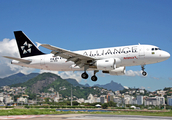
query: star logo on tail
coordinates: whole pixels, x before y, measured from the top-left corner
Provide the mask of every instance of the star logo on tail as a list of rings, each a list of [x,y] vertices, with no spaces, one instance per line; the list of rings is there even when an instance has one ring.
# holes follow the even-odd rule
[[[21,46],[21,48],[23,52],[23,54],[31,53],[31,50],[32,44],[28,44],[27,41],[22,45],[24,46]]]

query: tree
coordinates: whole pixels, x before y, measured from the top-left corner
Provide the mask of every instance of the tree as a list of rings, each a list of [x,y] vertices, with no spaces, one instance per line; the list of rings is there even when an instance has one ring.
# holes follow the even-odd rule
[[[116,104],[118,104],[112,101],[109,101],[108,104],[109,107],[116,107]]]
[[[108,105],[109,104],[106,103],[102,104],[102,108],[105,109],[109,108],[108,107]]]
[[[79,104],[77,101],[73,101],[72,104],[75,105],[79,105]]]
[[[48,104],[50,99],[51,98],[45,98],[45,103]]]

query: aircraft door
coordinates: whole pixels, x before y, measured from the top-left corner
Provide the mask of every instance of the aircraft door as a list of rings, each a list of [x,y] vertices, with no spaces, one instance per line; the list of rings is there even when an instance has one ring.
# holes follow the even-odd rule
[[[40,58],[40,63],[41,69],[44,69],[45,65],[45,58],[43,57]]]
[[[145,56],[145,53],[144,46],[139,46],[139,56],[141,57]]]

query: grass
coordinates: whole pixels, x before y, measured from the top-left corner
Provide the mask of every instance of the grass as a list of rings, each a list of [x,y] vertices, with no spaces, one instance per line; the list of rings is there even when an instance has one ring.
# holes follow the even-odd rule
[[[62,111],[56,111],[56,109],[13,109],[9,110],[0,110],[0,116],[15,115],[40,115],[47,114],[45,115],[52,114],[104,114],[119,115],[136,115],[151,116],[165,116],[172,117],[172,111],[164,112],[149,112],[133,111],[115,111],[111,112],[113,111],[105,112],[85,112],[77,111],[79,112],[73,111],[64,112]]]

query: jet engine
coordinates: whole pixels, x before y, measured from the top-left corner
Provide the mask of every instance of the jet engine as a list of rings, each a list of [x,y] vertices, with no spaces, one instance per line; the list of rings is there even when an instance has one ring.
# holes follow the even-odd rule
[[[113,70],[117,68],[119,65],[120,67],[121,60],[118,58],[113,59],[115,58],[108,58],[110,59],[106,59],[98,60],[96,61],[96,65],[98,70]]]
[[[103,71],[101,72],[106,73],[112,75],[124,75],[126,71],[125,68],[126,67],[119,67],[112,70],[108,71]]]

